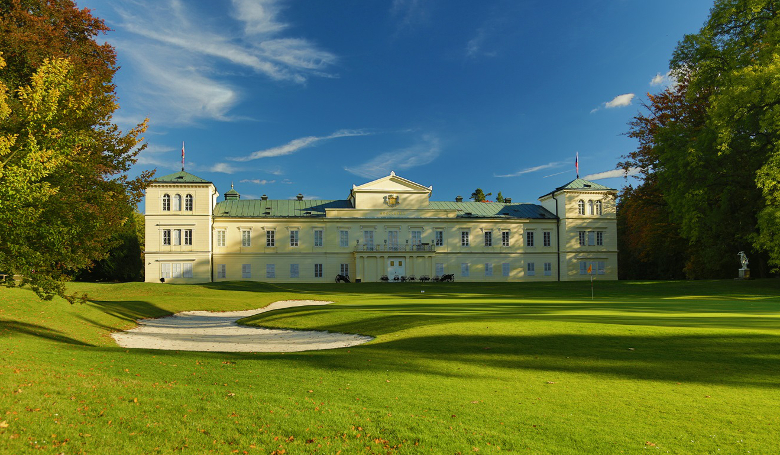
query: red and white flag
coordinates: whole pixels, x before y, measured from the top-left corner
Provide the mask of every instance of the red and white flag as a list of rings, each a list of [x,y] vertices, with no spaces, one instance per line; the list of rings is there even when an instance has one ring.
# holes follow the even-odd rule
[[[185,144],[183,140],[182,145],[181,153],[182,163],[182,171],[184,171],[185,161]]]
[[[578,159],[578,153],[577,151],[575,158],[575,166],[577,178],[579,178],[579,174]]]

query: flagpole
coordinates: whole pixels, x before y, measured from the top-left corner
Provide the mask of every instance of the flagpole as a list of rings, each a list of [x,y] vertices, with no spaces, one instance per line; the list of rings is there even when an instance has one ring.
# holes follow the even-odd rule
[[[181,170],[184,171],[185,167],[185,143],[183,140],[182,145],[182,166]]]
[[[592,296],[592,300],[594,300],[594,296],[593,281],[593,276],[591,273],[591,286]]]

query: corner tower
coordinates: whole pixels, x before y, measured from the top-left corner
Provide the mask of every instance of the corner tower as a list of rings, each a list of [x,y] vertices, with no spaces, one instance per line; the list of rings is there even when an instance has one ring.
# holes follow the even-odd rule
[[[190,283],[211,281],[212,215],[218,194],[213,183],[186,172],[181,171],[158,178],[152,182],[146,190],[145,199],[145,282],[173,282]]]

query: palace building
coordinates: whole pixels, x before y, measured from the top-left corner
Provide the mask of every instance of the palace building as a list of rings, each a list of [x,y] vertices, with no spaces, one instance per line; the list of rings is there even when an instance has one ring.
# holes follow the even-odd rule
[[[454,275],[455,281],[568,281],[595,278],[616,280],[618,275],[615,205],[616,190],[578,178],[540,197],[539,204],[503,202],[439,201],[430,200],[433,189],[393,174],[358,186],[353,186],[346,200],[304,200],[301,194],[294,200],[242,199],[233,187],[220,200],[215,184],[183,171],[158,178],[145,190],[145,270],[146,282],[193,283],[231,280],[247,280],[277,282],[332,282],[338,274],[348,275],[352,281],[371,282],[407,277]]]

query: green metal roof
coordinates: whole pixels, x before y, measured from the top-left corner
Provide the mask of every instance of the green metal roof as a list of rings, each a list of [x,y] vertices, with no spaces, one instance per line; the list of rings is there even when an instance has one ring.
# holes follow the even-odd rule
[[[545,194],[540,197],[551,195],[559,191],[568,189],[572,190],[589,191],[599,191],[610,190],[615,191],[615,189],[607,187],[603,185],[590,181],[579,178],[577,178],[564,185],[557,188],[550,192]]]
[[[185,171],[179,171],[179,172],[156,178],[154,182],[157,183],[185,183],[189,184],[194,183],[213,183],[189,173]]]
[[[324,217],[326,208],[337,209],[352,209],[351,203],[347,200],[228,200],[217,203],[214,210],[214,216],[221,217],[281,218],[298,217]],[[470,218],[511,218],[556,219],[555,215],[537,204],[509,204],[490,202],[441,202],[431,201],[427,209],[442,210],[457,210],[457,217]]]

